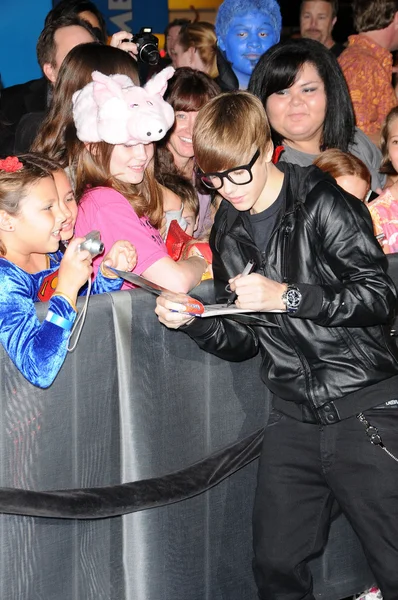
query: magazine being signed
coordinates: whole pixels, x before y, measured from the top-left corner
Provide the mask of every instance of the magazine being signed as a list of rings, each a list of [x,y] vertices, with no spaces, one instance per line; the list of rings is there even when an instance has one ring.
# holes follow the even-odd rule
[[[189,303],[186,304],[186,313],[196,317],[208,317],[222,315],[229,315],[245,313],[250,313],[257,312],[252,309],[243,309],[234,305],[220,304],[214,304],[206,305],[194,298],[190,298]],[[118,276],[131,283],[147,291],[156,295],[161,295],[163,292],[172,294],[173,292],[165,288],[150,281],[143,277],[130,272],[121,271],[108,267],[107,268],[115,272]],[[269,311],[272,312],[285,312],[279,310]]]

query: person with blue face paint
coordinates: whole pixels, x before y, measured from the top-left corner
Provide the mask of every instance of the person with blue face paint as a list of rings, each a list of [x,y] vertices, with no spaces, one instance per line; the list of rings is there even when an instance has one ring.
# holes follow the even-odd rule
[[[276,0],[225,0],[220,6],[217,14],[215,26],[219,49],[230,64],[237,78],[240,89],[247,89],[250,77],[261,55],[272,46],[279,42],[281,27],[281,18],[280,7]]]

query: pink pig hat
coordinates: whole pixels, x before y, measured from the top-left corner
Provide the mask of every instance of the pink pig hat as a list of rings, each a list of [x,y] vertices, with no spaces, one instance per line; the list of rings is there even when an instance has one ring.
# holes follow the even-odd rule
[[[128,76],[119,74],[107,76],[97,71],[92,72],[92,81],[83,88],[73,94],[73,116],[79,140],[89,143],[104,141],[110,144],[124,144],[133,145],[158,141],[163,138],[174,123],[174,111],[170,104],[163,100],[163,96],[167,88],[167,82],[174,73],[173,67],[167,67],[148,81],[144,87],[136,86]]]

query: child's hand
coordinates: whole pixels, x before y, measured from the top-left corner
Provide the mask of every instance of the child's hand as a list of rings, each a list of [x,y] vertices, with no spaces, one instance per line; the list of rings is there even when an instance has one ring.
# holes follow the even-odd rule
[[[135,248],[129,241],[123,240],[118,240],[112,247],[108,254],[104,258],[102,267],[105,275],[111,277],[116,276],[113,272],[106,269],[107,266],[123,271],[132,271],[135,267],[137,263],[137,253]]]
[[[67,294],[75,302],[79,290],[91,276],[92,272],[92,257],[88,250],[78,251],[78,245],[86,240],[82,236],[80,238],[74,238],[69,244],[61,261],[59,270],[58,281],[56,292]]]

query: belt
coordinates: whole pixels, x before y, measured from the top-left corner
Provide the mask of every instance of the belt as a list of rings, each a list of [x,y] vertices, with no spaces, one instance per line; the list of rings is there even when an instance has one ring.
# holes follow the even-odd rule
[[[346,418],[353,416],[352,411],[352,407],[347,407],[348,411],[345,411],[343,405],[337,407],[335,402],[331,401],[326,403],[317,409],[305,404],[300,404],[284,400],[280,398],[274,398],[273,406],[277,410],[295,419],[305,423],[315,424],[330,425],[334,424]],[[374,409],[385,409],[398,408],[398,400],[393,399],[371,408]]]

